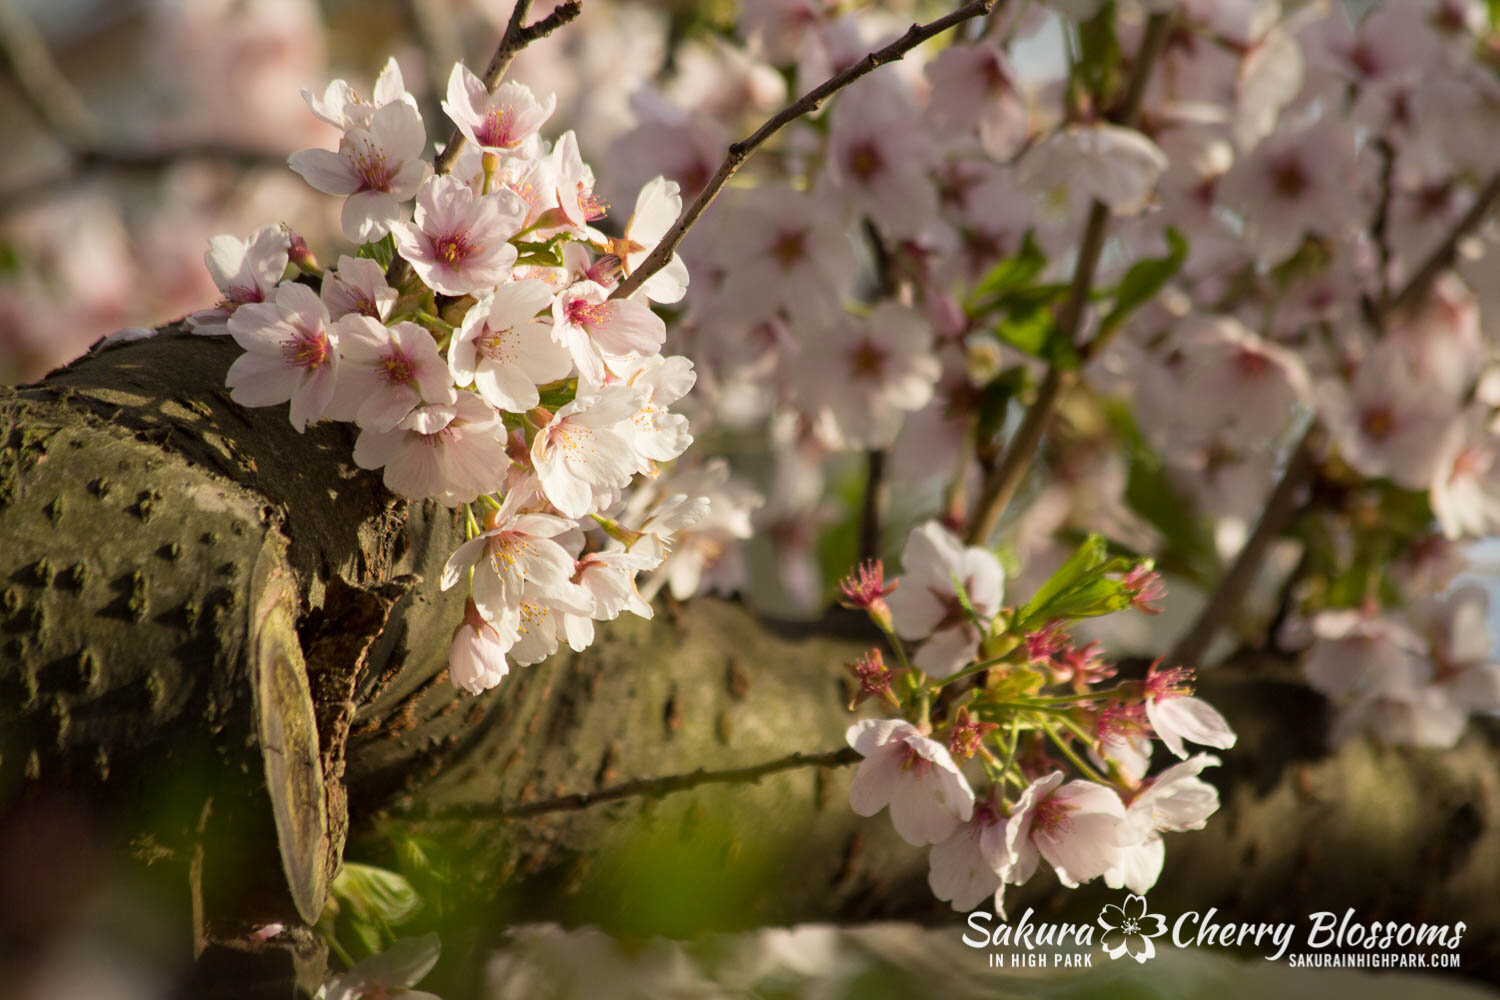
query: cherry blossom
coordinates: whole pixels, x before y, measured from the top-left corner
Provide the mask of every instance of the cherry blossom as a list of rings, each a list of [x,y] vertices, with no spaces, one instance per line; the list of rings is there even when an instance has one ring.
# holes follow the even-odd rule
[[[455,687],[471,694],[479,694],[499,684],[510,670],[504,654],[518,640],[519,635],[504,618],[489,621],[481,614],[473,601],[468,600],[463,623],[455,630],[449,652],[449,677]],[[501,628],[497,628],[495,621],[499,621]]]
[[[1106,873],[1115,865],[1120,828],[1125,819],[1125,808],[1115,791],[1089,781],[1077,780],[1064,783],[1061,770],[1033,781],[1022,794],[1003,828],[1006,859],[1002,877],[1006,883],[1020,885],[1029,881],[1042,857],[1052,865],[1061,883],[1070,888]]]
[[[597,394],[579,397],[558,410],[549,422],[537,430],[530,452],[540,485],[548,501],[568,518],[582,517],[596,507],[596,492],[618,489],[628,483],[640,462],[625,435],[630,434],[629,422],[641,409],[645,391],[617,385],[606,387]]]
[[[448,363],[454,381],[463,386],[472,382],[485,401],[502,410],[520,413],[539,405],[538,386],[564,378],[573,370],[571,355],[551,338],[552,323],[536,317],[552,303],[554,290],[540,280],[524,279],[501,286],[493,294],[483,297],[468,311],[449,348]]]
[[[1165,849],[1160,833],[1202,829],[1220,804],[1217,790],[1198,777],[1204,768],[1218,765],[1221,760],[1210,754],[1196,754],[1164,770],[1132,797],[1126,809],[1124,822],[1118,832],[1118,852],[1112,867],[1103,874],[1107,885],[1113,888],[1127,887],[1134,892],[1144,894],[1157,882],[1163,866]]]
[[[649,355],[621,367],[619,376],[623,384],[645,392],[640,409],[631,417],[629,426],[631,450],[641,459],[637,471],[652,477],[659,471],[656,463],[677,459],[692,443],[687,416],[669,412],[669,407],[684,397],[693,387],[697,378],[690,360],[679,356]]]
[[[1388,477],[1397,484],[1412,489],[1425,489],[1433,479],[1439,456],[1436,447],[1457,415],[1451,403],[1415,377],[1400,347],[1383,341],[1361,362],[1349,387],[1328,381],[1320,393],[1321,408],[1344,460],[1367,477]]]
[[[392,56],[382,69],[375,83],[371,101],[366,101],[343,79],[330,81],[321,99],[305,88],[300,93],[311,111],[321,120],[344,131],[357,127],[368,127],[376,111],[384,106],[400,101],[414,104],[414,98],[406,92],[401,71],[396,60]]]
[[[1020,182],[1032,190],[1048,191],[1062,184],[1073,195],[1097,199],[1119,215],[1135,215],[1143,211],[1152,197],[1157,181],[1167,166],[1166,157],[1157,145],[1139,131],[1103,124],[1088,126],[1068,126],[1056,132],[1031,149],[1020,162]]]
[[[902,839],[917,846],[943,842],[973,816],[974,793],[943,745],[923,736],[915,726],[900,720],[863,720],[848,728],[845,741],[865,758],[850,785],[850,805],[857,814],[870,817],[889,805],[891,822]]]
[[[721,242],[713,252],[724,277],[713,309],[751,324],[772,318],[778,310],[785,309],[797,323],[812,326],[830,325],[842,314],[842,297],[854,285],[856,262],[843,226],[826,203],[801,194],[757,189],[743,193],[729,208],[733,219],[721,228]]]
[[[1438,451],[1430,493],[1432,509],[1447,538],[1485,537],[1500,529],[1500,439],[1490,432],[1487,408],[1472,410],[1464,419],[1453,422]]]
[[[819,436],[830,448],[883,447],[893,442],[900,428],[903,413],[919,410],[929,402],[942,369],[932,353],[930,328],[918,312],[893,302],[883,302],[866,318],[849,317],[807,347],[801,367],[801,394],[816,417]]]
[[[928,884],[937,899],[949,902],[955,911],[966,913],[973,910],[985,899],[997,894],[1002,888],[1001,872],[1006,862],[1003,837],[1006,820],[986,803],[976,807],[970,820],[957,828],[953,834],[930,849]]]
[[[458,179],[445,174],[427,179],[417,192],[414,223],[396,222],[391,227],[400,253],[431,288],[448,295],[478,294],[504,281],[517,257],[516,247],[506,241],[517,232],[526,213],[525,202],[505,188],[489,195],[477,195]]]
[[[839,98],[830,131],[828,171],[833,190],[851,213],[867,217],[884,232],[898,238],[916,236],[937,212],[936,193],[925,169],[931,146],[920,126],[919,111],[891,76],[873,75],[846,90]]]
[[[556,95],[549,95],[545,101],[538,101],[529,87],[512,80],[505,80],[491,95],[480,79],[462,64],[456,64],[450,76],[443,109],[469,142],[483,150],[504,153],[513,151],[532,138],[551,116],[556,106]]]
[[[263,226],[244,241],[228,235],[213,236],[204,259],[213,281],[223,295],[223,300],[215,309],[199,311],[186,318],[193,332],[205,335],[225,335],[229,333],[227,320],[240,305],[265,302],[287,269],[289,237],[281,226]]]
[[[384,322],[389,316],[398,296],[396,291],[386,282],[385,271],[376,261],[365,258],[354,258],[344,255],[339,258],[336,268],[324,274],[320,295],[331,317],[337,319],[349,313],[359,314]]]
[[[480,613],[489,621],[511,621],[526,597],[559,601],[576,614],[591,614],[595,606],[590,594],[571,581],[576,567],[573,556],[557,539],[575,528],[573,521],[548,513],[515,513],[460,546],[446,562],[441,581],[444,591],[457,585],[466,570],[473,567],[472,597]]]
[[[625,228],[621,258],[627,275],[642,264],[681,215],[682,201],[679,183],[658,176],[641,189],[632,214]],[[679,302],[687,292],[688,271],[680,256],[674,253],[668,264],[646,281],[639,291],[652,301],[667,304]]]
[[[430,333],[413,323],[400,322],[388,327],[365,315],[349,314],[336,323],[341,361],[337,388],[329,416],[342,417],[346,414],[362,426],[383,432],[393,429],[420,403],[453,405],[457,398],[449,372]]]
[[[421,156],[426,146],[426,132],[414,103],[398,99],[375,110],[366,125],[355,125],[344,132],[337,153],[321,149],[307,149],[291,155],[289,165],[316,189],[328,194],[347,196],[340,218],[345,235],[359,244],[381,239],[404,214],[400,204],[415,195],[431,167]]]
[[[888,599],[896,631],[903,639],[924,640],[912,659],[916,665],[936,677],[948,677],[970,660],[979,646],[980,631],[961,606],[954,580],[963,585],[974,612],[984,621],[994,616],[999,610],[1006,575],[992,553],[975,546],[966,547],[939,523],[929,522],[913,529],[902,552],[903,575],[899,579],[900,586]]]
[[[1158,661],[1149,671],[1146,682],[1145,712],[1153,730],[1173,754],[1184,760],[1188,756],[1183,746],[1184,740],[1224,749],[1233,747],[1237,738],[1222,715],[1205,701],[1192,695],[1192,672],[1182,668],[1160,670]]]
[[[1356,150],[1354,133],[1347,123],[1333,116],[1326,116],[1303,126],[1289,127],[1273,134],[1240,159],[1225,177],[1218,190],[1224,204],[1238,212],[1245,221],[1245,240],[1261,260],[1274,263],[1289,257],[1310,230],[1335,240],[1345,238],[1350,222],[1362,213],[1356,174]]]
[[[277,287],[268,302],[243,304],[228,320],[228,331],[246,352],[231,365],[225,379],[234,400],[244,406],[265,406],[290,401],[290,418],[293,428],[303,432],[307,423],[318,420],[333,400],[339,365],[337,326],[330,326],[328,314],[317,294],[302,284],[288,284]]]
[[[932,86],[928,111],[934,127],[939,132],[977,132],[979,143],[986,153],[997,161],[1006,162],[1019,151],[1029,132],[1029,111],[1025,97],[1019,90],[1014,72],[1002,49],[986,40],[974,45],[956,44],[945,48],[925,69]]]
[[[448,506],[471,502],[481,494],[493,492],[503,484],[509,462],[497,412],[473,392],[458,392],[456,403],[417,406],[391,430],[383,431],[367,428],[361,432],[355,444],[354,459],[361,468],[383,468],[383,482],[392,491],[411,498],[433,498]]]
[[[553,339],[568,349],[581,376],[594,386],[605,384],[609,364],[656,353],[665,340],[665,323],[643,304],[632,299],[611,299],[607,290],[595,282],[586,280],[575,283],[557,296],[553,303]]]

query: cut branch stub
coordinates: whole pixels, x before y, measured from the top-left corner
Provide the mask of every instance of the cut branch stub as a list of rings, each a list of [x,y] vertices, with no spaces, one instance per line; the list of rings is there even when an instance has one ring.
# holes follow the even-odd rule
[[[252,657],[251,670],[257,732],[276,829],[278,846],[290,893],[300,915],[309,925],[317,922],[326,900],[329,881],[338,862],[330,837],[316,721],[306,669],[295,626],[296,614],[295,589],[287,576],[282,554],[263,551],[253,575],[252,591],[255,596],[250,624]],[[269,539],[266,548],[281,548]]]

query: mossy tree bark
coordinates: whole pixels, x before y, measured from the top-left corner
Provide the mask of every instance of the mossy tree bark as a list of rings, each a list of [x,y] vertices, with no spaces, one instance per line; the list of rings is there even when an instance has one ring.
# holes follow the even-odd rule
[[[299,436],[279,409],[243,410],[221,388],[235,345],[172,331],[90,356],[39,385],[0,394],[0,837],[16,867],[44,863],[56,841],[34,835],[50,817],[99,829],[145,858],[168,857],[183,865],[194,904],[198,994],[295,996],[322,975],[325,955],[310,932],[349,837],[376,856],[391,825],[441,837],[461,859],[475,909],[447,954],[480,956],[482,939],[508,918],[601,921],[625,930],[682,933],[812,919],[951,918],[925,889],[925,853],[900,844],[883,818],[861,820],[846,808],[848,769],[789,770],[748,786],[707,786],[672,796],[506,817],[506,809],[640,777],[737,766],[840,746],[848,720],[838,666],[873,643],[860,620],[838,617],[813,628],[775,628],[735,604],[705,599],[604,625],[594,648],[514,672],[484,697],[458,696],[445,677],[446,649],[462,596],[437,590],[438,569],[463,535],[452,511],[396,501],[373,474],[352,467],[350,427],[320,425]],[[1250,661],[1205,676],[1202,689],[1242,735],[1215,773],[1225,804],[1204,832],[1169,836],[1166,874],[1151,898],[1156,913],[1217,907],[1232,921],[1298,919],[1315,910],[1355,908],[1360,920],[1466,921],[1465,972],[1500,977],[1495,891],[1500,885],[1500,735],[1481,726],[1453,753],[1412,753],[1354,743],[1331,755],[1323,750],[1324,708],[1283,663]],[[1101,886],[1065,893],[1041,875],[1010,903],[1089,919],[1116,895]],[[47,912],[7,916],[13,940],[33,942],[51,926]],[[261,944],[250,931],[276,920],[288,933]]]

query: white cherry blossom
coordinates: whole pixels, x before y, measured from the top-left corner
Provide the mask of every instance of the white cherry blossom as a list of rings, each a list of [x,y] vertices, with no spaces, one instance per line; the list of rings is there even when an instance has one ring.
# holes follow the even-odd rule
[[[517,256],[516,248],[507,241],[517,232],[526,213],[525,202],[505,188],[488,195],[478,195],[457,178],[445,175],[428,178],[417,191],[414,223],[396,222],[392,227],[398,250],[425,282],[440,293],[451,295],[479,294],[505,281]]]
[[[193,332],[204,335],[226,335],[230,332],[227,323],[234,311],[243,304],[265,302],[287,269],[289,237],[281,226],[269,225],[256,230],[247,240],[242,241],[230,235],[218,235],[211,238],[204,260],[211,276],[224,298],[215,309],[198,311],[186,318]]]
[[[405,215],[400,205],[414,196],[430,171],[430,164],[421,158],[426,146],[425,128],[414,104],[398,99],[375,110],[367,125],[354,125],[344,133],[337,152],[313,148],[292,154],[288,164],[314,188],[327,194],[347,196],[340,217],[345,236],[361,244],[381,239]]]
[[[571,355],[551,338],[552,322],[537,317],[552,302],[554,291],[545,282],[525,278],[502,286],[490,295],[482,297],[469,309],[449,348],[448,363],[454,380],[463,386],[472,382],[480,394],[492,405],[509,412],[524,412],[539,404],[538,386],[567,377],[573,367]]]
[[[973,816],[974,793],[943,745],[923,736],[916,727],[902,720],[863,720],[848,728],[845,741],[865,758],[850,785],[850,803],[856,814],[870,817],[889,806],[891,822],[902,839],[916,846],[942,843]]]
[[[308,423],[318,420],[333,400],[338,372],[338,334],[317,294],[303,284],[280,285],[266,302],[241,305],[228,320],[229,333],[246,352],[232,364],[226,376],[226,384],[231,390],[231,398],[244,406],[265,406],[290,401],[290,422],[300,433]]]
[[[938,522],[928,522],[912,530],[902,553],[903,574],[897,590],[887,599],[897,633],[906,640],[923,640],[912,659],[916,665],[935,677],[949,677],[974,657],[981,637],[978,627],[969,618],[961,606],[954,580],[963,584],[975,613],[986,621],[999,612],[1006,575],[994,555],[981,547],[964,545]]]
[[[365,428],[355,442],[355,463],[366,469],[383,468],[383,482],[392,491],[412,499],[433,498],[450,507],[474,501],[480,494],[493,492],[503,485],[510,462],[498,413],[473,392],[458,392],[455,405],[437,404],[417,406],[389,432]]]

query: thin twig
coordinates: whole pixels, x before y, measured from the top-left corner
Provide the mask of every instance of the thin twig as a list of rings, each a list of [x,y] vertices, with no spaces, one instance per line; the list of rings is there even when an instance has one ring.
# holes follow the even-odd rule
[[[1317,470],[1320,432],[1316,423],[1310,425],[1294,449],[1251,534],[1191,625],[1175,644],[1168,655],[1167,663],[1195,665],[1200,661],[1220,629],[1239,608],[1260,570],[1273,542],[1287,526],[1296,510],[1298,495]]]
[[[1017,432],[983,484],[968,535],[971,544],[986,543],[1026,474],[1034,453],[1051,420],[1063,392],[1077,380],[1077,372],[1050,367]],[[1084,317],[1094,275],[1105,244],[1110,218],[1109,208],[1097,200],[1091,205],[1067,298],[1059,311],[1056,336],[1068,343],[1075,342]],[[1153,14],[1148,22],[1116,121],[1129,128],[1138,119],[1152,68],[1166,37],[1170,14]],[[1082,349],[1085,358],[1100,346],[1096,342]]]
[[[711,771],[701,768],[689,773],[633,780],[591,792],[577,793],[523,804],[507,806],[488,803],[447,807],[429,812],[418,811],[405,814],[405,818],[456,821],[499,818],[520,819],[549,813],[582,810],[605,802],[634,797],[656,798],[708,784],[730,784],[753,783],[766,776],[783,771],[807,767],[842,767],[862,759],[854,749],[848,747],[820,753],[794,753],[786,757],[747,767]]]
[[[487,91],[493,94],[516,54],[534,42],[549,35],[582,14],[582,0],[567,0],[542,19],[526,27],[521,26],[534,0],[516,0],[504,33],[482,76]],[[434,159],[435,174],[446,174],[453,168],[467,141],[461,130],[454,127],[442,151]],[[409,264],[397,254],[392,260],[387,272],[387,281],[393,288],[403,285],[409,272]]]
[[[21,98],[49,131],[65,146],[74,151],[86,150],[95,144],[98,131],[97,121],[51,56],[44,38],[31,21],[9,0],[0,0],[0,62],[16,86]]]
[[[628,297],[669,262],[687,233],[752,153],[785,125],[820,108],[827,98],[883,65],[902,59],[906,53],[924,42],[965,21],[988,14],[1000,0],[971,0],[950,13],[925,24],[914,24],[898,39],[882,48],[871,52],[857,62],[833,76],[775,114],[746,139],[731,144],[721,165],[693,203],[689,205],[651,253],[614,291],[612,297]]]
[[[520,51],[578,17],[582,10],[582,0],[568,0],[539,21],[525,27],[521,26],[533,0],[517,0],[502,38],[481,79],[490,93],[494,92],[513,59]],[[434,160],[434,172],[443,175],[450,171],[467,142],[461,130],[454,128],[444,149]]]
[[[1456,257],[1459,243],[1481,224],[1500,200],[1500,173],[1496,173],[1481,190],[1474,202],[1441,243],[1390,301],[1388,312],[1397,312],[1419,304],[1441,273],[1452,265]]]
[[[877,448],[866,451],[866,479],[861,514],[858,554],[860,563],[881,557],[881,542],[882,526],[889,493],[886,475],[887,451]]]

